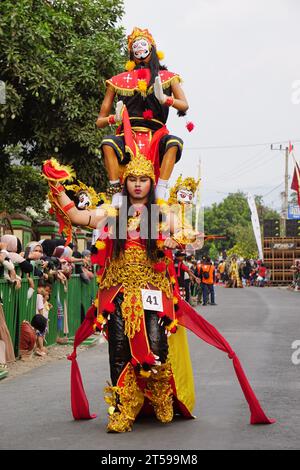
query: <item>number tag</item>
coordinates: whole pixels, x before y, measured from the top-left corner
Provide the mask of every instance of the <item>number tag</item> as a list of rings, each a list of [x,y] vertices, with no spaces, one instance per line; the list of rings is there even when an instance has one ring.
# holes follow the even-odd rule
[[[162,293],[162,291],[158,290],[153,290],[141,289],[142,295],[143,306],[144,310],[150,310],[154,311],[163,312]]]

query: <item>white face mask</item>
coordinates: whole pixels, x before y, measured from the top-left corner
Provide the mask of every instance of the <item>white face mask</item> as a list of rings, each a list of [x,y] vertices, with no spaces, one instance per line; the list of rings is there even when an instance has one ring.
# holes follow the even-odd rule
[[[90,206],[91,204],[88,195],[85,193],[81,193],[79,197],[79,202],[77,207],[80,209],[83,209]]]
[[[192,204],[193,200],[193,195],[192,191],[186,190],[187,189],[182,189],[178,191],[177,195],[177,199],[178,203],[191,204]]]
[[[132,51],[135,58],[139,60],[143,60],[147,58],[150,54],[151,50],[151,46],[146,39],[142,38],[138,38],[133,44],[132,47]]]

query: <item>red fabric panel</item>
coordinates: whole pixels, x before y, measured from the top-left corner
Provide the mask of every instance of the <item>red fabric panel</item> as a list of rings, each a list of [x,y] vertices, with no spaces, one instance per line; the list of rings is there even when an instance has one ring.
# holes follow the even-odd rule
[[[276,421],[268,418],[264,412],[246,376],[239,360],[229,344],[216,328],[199,315],[189,304],[182,299],[180,299],[178,304],[179,308],[177,312],[177,317],[180,324],[190,330],[207,343],[215,347],[228,354],[229,358],[232,359],[236,374],[249,406],[251,414],[250,424],[272,424]]]

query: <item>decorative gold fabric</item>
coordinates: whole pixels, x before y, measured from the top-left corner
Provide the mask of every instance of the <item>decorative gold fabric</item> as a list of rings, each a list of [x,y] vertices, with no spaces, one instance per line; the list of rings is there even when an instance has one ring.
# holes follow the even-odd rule
[[[105,400],[109,407],[110,414],[109,415],[109,421],[107,427],[108,432],[124,433],[132,430],[132,426],[144,403],[144,396],[137,383],[135,374],[132,366],[129,363],[127,370],[123,387],[117,386],[114,387],[110,386],[105,389],[105,392],[109,394],[105,396]]]
[[[156,272],[153,267],[153,262],[148,258],[145,250],[133,247],[125,250],[118,259],[112,260],[102,281],[99,285],[100,290],[109,288],[121,284],[124,289],[124,300],[121,307],[122,312],[122,316],[125,322],[125,333],[129,338],[133,338],[136,332],[140,332],[141,323],[144,313],[142,301],[141,289],[147,289],[149,284],[164,292],[169,299],[171,296],[170,280],[166,277],[165,273]]]
[[[168,423],[172,421],[174,413],[173,410],[173,393],[172,388],[170,382],[172,376],[172,372],[171,365],[168,363],[156,367],[157,371],[157,374],[152,374],[147,383],[147,387],[145,391],[145,395],[150,401],[154,409],[155,414],[158,420],[164,423]]]

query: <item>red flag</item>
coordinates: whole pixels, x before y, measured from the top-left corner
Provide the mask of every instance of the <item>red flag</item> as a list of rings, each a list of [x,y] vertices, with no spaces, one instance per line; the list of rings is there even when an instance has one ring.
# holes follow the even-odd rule
[[[291,189],[297,192],[298,198],[298,204],[300,208],[300,170],[299,166],[297,162],[295,162],[295,167],[293,179]]]
[[[291,143],[290,141],[289,144],[289,154],[291,154],[294,149],[294,147]]]

